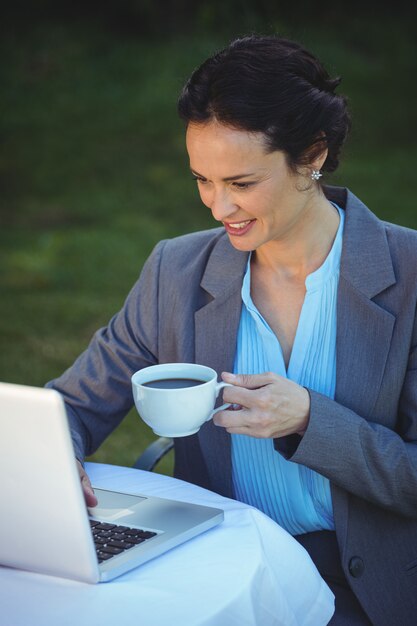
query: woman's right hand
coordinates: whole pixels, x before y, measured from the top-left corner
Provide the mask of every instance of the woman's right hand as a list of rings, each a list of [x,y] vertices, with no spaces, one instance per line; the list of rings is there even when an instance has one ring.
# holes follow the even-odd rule
[[[77,467],[81,482],[83,492],[87,507],[93,507],[97,506],[98,502],[97,498],[95,495],[89,479],[82,465],[77,458]]]

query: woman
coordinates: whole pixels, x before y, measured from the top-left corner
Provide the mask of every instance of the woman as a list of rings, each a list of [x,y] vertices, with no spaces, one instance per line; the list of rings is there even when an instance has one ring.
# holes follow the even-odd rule
[[[322,173],[334,171],[350,124],[345,99],[334,93],[339,81],[332,80],[316,58],[294,42],[272,37],[250,37],[237,40],[194,72],[179,98],[179,113],[186,123],[186,142],[192,171],[202,200],[223,227],[159,243],[154,250],[120,312],[94,338],[88,349],[61,378],[50,383],[65,396],[78,459],[92,453],[132,407],[130,376],[135,370],[160,362],[193,361],[214,367],[231,385],[222,396],[240,410],[222,411],[196,435],[175,440],[175,475],[258,507],[289,531],[305,547],[337,598],[332,624],[415,624],[417,603],[417,549],[417,370],[416,289],[417,233],[381,222],[348,190],[321,186]],[[80,463],[80,471],[88,504],[95,503],[88,480]]]

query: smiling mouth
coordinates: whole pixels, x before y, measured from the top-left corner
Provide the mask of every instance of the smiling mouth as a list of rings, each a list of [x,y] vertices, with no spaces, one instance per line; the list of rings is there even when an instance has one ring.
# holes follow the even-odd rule
[[[241,235],[245,234],[256,220],[252,218],[251,220],[247,220],[239,222],[232,223],[224,222],[224,226],[226,230],[229,234],[236,234]]]
[[[227,226],[237,229],[242,229],[249,224],[252,220],[247,220],[242,222],[236,223],[228,223]]]

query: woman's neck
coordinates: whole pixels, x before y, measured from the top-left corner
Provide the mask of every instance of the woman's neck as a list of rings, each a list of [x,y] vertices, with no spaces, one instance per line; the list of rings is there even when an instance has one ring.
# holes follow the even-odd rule
[[[304,219],[300,221],[288,235],[280,240],[275,240],[265,243],[252,254],[252,265],[256,266],[258,270],[268,271],[280,276],[283,280],[296,281],[304,281],[307,275],[313,272],[321,266],[331,250],[338,228],[340,220],[339,212],[322,194],[316,203],[312,204],[305,214]]]

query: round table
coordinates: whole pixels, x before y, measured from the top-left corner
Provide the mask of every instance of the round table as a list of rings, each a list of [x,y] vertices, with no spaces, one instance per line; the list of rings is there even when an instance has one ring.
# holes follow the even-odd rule
[[[94,486],[132,493],[153,495],[222,508],[226,515],[223,523],[161,556],[110,582],[93,585],[0,567],[0,623],[9,626],[158,626],[176,624],[183,626],[288,626],[305,625],[318,626],[327,624],[334,611],[334,596],[317,571],[307,552],[281,527],[257,509],[170,477],[134,469],[101,464],[86,463],[86,468]]]

